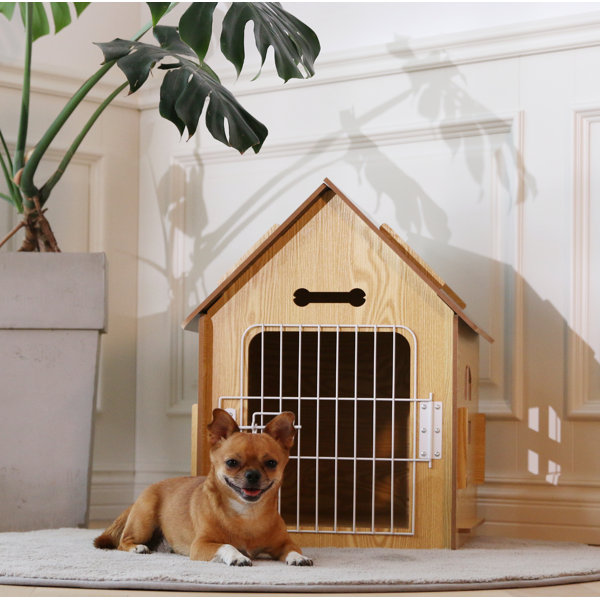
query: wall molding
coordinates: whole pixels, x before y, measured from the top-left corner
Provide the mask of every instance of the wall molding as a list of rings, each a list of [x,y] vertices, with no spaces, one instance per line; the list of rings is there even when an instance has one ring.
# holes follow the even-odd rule
[[[170,396],[166,410],[167,416],[191,416],[191,407],[197,400],[197,388],[191,396],[185,388],[185,342],[184,333],[181,324],[190,311],[185,300],[185,283],[183,275],[186,271],[185,259],[189,254],[186,247],[186,208],[189,203],[182,200],[189,198],[187,182],[189,170],[199,166],[199,161],[195,154],[174,155],[171,160],[169,197],[170,203],[182,202],[181,210],[171,211],[172,217],[171,243],[172,253],[169,274],[169,285],[172,295],[169,318],[171,335],[170,340]]]
[[[136,468],[133,489],[133,496],[135,498],[150,485],[159,481],[170,478],[186,476],[190,475],[189,465],[182,465],[170,464],[166,462],[148,463],[137,463]]]
[[[515,204],[514,219],[512,223],[514,230],[514,251],[513,277],[510,283],[512,294],[508,299],[505,288],[506,283],[503,279],[501,287],[504,297],[504,318],[501,323],[494,320],[490,332],[495,341],[490,350],[490,379],[480,379],[480,409],[490,420],[522,420],[524,413],[524,367],[523,363],[524,349],[524,284],[522,275],[523,269],[525,177],[524,154],[524,111],[514,113],[510,122],[510,131],[514,142],[511,148],[516,172]],[[494,162],[493,171],[493,206],[495,227],[493,231],[494,258],[497,262],[499,270],[508,262],[502,252],[503,231],[501,225],[503,220],[501,213],[502,208],[498,200],[498,188],[499,176]],[[509,366],[510,382],[504,381],[506,372],[505,357],[505,343],[513,342],[510,348],[511,361]],[[510,336],[505,336],[506,325],[504,319],[509,319]],[[494,387],[500,390],[501,398],[493,391]],[[512,304],[506,311],[506,302],[512,300]],[[486,398],[486,387],[489,393]]]
[[[308,87],[328,85],[377,77],[395,76],[401,74],[493,61],[600,46],[600,11],[545,20],[411,40],[407,43],[382,45],[321,55],[317,60],[315,76],[307,80],[291,80],[284,84],[277,76],[274,67],[269,63],[255,82],[253,78],[260,68],[258,63],[248,63],[239,79],[232,75],[222,77],[222,83],[238,97],[287,91]],[[157,78],[147,83],[136,95],[139,109],[144,110],[158,107],[160,80]],[[221,65],[216,61],[212,66],[218,73]],[[231,66],[227,64],[226,70],[232,72]]]
[[[31,93],[62,98],[68,100],[87,78],[85,77],[66,74],[62,71],[46,67],[33,66],[32,70]],[[22,66],[11,63],[0,61],[0,88],[10,89],[21,92],[23,71]],[[99,104],[119,86],[101,80],[90,92],[84,101]],[[127,91],[124,92],[112,101],[111,106],[139,110],[138,101],[135,95],[127,96]]]
[[[346,152],[351,150],[465,138],[510,133],[514,126],[515,114],[501,115],[485,114],[459,119],[435,122],[425,120],[409,124],[391,124],[385,127],[373,127],[359,131],[340,131],[339,133],[327,134],[316,140],[313,136],[296,137],[271,141],[268,137],[259,155],[253,154],[242,155],[215,142],[213,146],[196,154],[183,154],[179,160],[194,160],[197,167],[208,164],[244,162],[260,160],[271,157],[291,157],[321,153]]]
[[[134,491],[135,473],[132,466],[124,466],[111,468],[107,466],[95,468],[92,473],[91,479],[89,520],[111,520],[115,518],[134,501]]]
[[[225,147],[197,154],[196,151],[174,156],[172,160],[170,198],[170,205],[187,196],[187,173],[193,168],[201,169],[205,164],[231,164],[241,161],[265,160],[269,158],[294,157],[319,153],[343,153],[363,148],[391,146],[494,135],[512,135],[512,141],[509,150],[515,169],[514,216],[514,280],[510,282],[503,280],[503,273],[499,268],[499,288],[504,289],[509,283],[512,293],[509,299],[506,294],[501,309],[505,319],[510,320],[510,363],[511,382],[505,382],[505,350],[502,344],[504,324],[499,325],[490,332],[498,341],[490,350],[490,378],[481,382],[481,387],[497,388],[481,399],[481,407],[490,419],[505,420],[522,420],[524,411],[523,336],[524,306],[522,272],[523,250],[523,215],[525,170],[523,162],[524,142],[524,116],[522,111],[496,115],[484,115],[442,122],[423,121],[397,127],[373,128],[360,132],[327,135],[316,141],[312,138],[298,137],[265,145],[259,156],[242,156]],[[174,277],[170,283],[173,294],[171,309],[171,384],[172,396],[167,411],[170,416],[180,415],[189,416],[194,398],[184,398],[184,342],[180,324],[189,308],[184,301],[184,282]],[[499,217],[503,207],[499,201],[499,176],[492,156],[492,210],[494,219],[493,236],[494,259],[501,265],[508,262],[502,251],[502,240],[508,233],[501,230],[504,219]],[[186,252],[185,235],[173,240],[173,272],[184,273]],[[184,232],[185,220],[184,210],[176,211],[178,221],[172,225]],[[506,301],[515,302],[507,310]]]
[[[284,84],[277,76],[274,66],[268,64],[257,81],[251,80],[260,69],[258,62],[248,64],[239,79],[232,75],[222,76],[223,84],[240,97],[292,90],[302,87],[326,85],[375,77],[382,77],[448,67],[584,48],[600,46],[600,11],[592,11],[583,14],[538,21],[411,40],[407,43],[382,45],[321,55],[316,64],[316,76],[307,80],[291,80]],[[32,92],[66,98],[68,99],[86,78],[67,74],[56,69],[37,67],[33,69]],[[129,97],[124,93],[113,101],[112,106],[141,110],[154,109],[158,106],[161,77],[158,72],[139,91]],[[22,73],[21,65],[0,61],[0,87],[20,90]],[[100,103],[116,86],[101,81],[89,94],[86,101]],[[218,71],[220,65],[216,63],[212,66]],[[234,72],[228,62],[227,71]]]
[[[590,223],[591,201],[591,179],[592,166],[590,161],[591,153],[591,125],[600,123],[600,106],[574,109],[574,149],[572,215],[572,246],[570,315],[567,348],[567,381],[566,410],[567,418],[574,420],[600,420],[600,398],[591,398],[589,379],[589,363],[593,356],[593,352],[584,340],[590,338],[589,323],[589,316],[592,304],[590,297],[591,257],[590,253],[591,227]]]
[[[71,163],[89,168],[89,207],[87,244],[89,252],[100,252],[105,247],[104,238],[103,193],[102,194],[103,177],[102,173],[103,157],[102,153],[78,150],[71,159]],[[59,163],[69,148],[54,145],[45,152],[44,159]],[[11,153],[15,151],[16,140],[8,138],[6,142]],[[19,219],[18,215],[13,208],[13,217],[12,226],[16,225]]]
[[[384,45],[363,49],[332,53],[317,60],[315,76],[309,80],[288,82],[284,87],[272,68],[266,69],[256,82],[251,81],[258,68],[248,67],[248,75],[241,76],[236,86],[232,80],[223,79],[227,87],[231,86],[236,96],[266,93],[303,86],[326,85],[369,78],[395,75],[520,57],[596,46],[600,45],[600,13],[596,11],[585,14],[539,21],[412,40],[407,43]]]

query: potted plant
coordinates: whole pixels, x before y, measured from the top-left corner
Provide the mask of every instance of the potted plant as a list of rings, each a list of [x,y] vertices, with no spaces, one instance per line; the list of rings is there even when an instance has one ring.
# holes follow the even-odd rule
[[[89,3],[50,3],[51,19],[41,3],[0,3],[0,13],[10,19],[20,14],[25,30],[25,43],[21,111],[17,138],[12,153],[0,127],[0,164],[5,184],[2,196],[22,217],[17,226],[0,241],[0,246],[23,229],[25,236],[18,253],[0,252],[0,344],[2,412],[0,427],[0,530],[81,525],[87,521],[94,403],[98,363],[99,336],[106,328],[106,279],[104,254],[61,254],[46,214],[48,199],[83,140],[105,109],[128,86],[130,94],[141,88],[154,68],[166,70],[160,89],[159,112],[183,133],[193,136],[204,111],[207,130],[218,140],[242,153],[251,148],[258,153],[267,135],[267,128],[241,106],[205,61],[213,30],[213,16],[217,2],[193,2],[180,17],[178,27],[159,24],[174,3],[148,3],[152,20],[130,40],[117,39],[98,45],[105,59],[101,67],[76,91],[32,149],[26,152],[33,41],[49,32],[52,20],[56,32],[71,23],[71,9],[78,17]],[[219,48],[240,74],[244,63],[244,29],[253,20],[256,45],[264,63],[269,46],[273,48],[277,73],[284,80],[313,76],[313,64],[321,48],[313,30],[274,3],[232,3],[224,15]],[[35,174],[59,132],[91,90],[115,64],[127,79],[100,103],[71,144],[57,168],[45,182],[38,182]],[[151,29],[158,44],[144,43],[139,39]]]

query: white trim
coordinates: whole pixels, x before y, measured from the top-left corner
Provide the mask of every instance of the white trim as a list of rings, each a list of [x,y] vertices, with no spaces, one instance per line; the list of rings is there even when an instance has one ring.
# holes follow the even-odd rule
[[[197,166],[219,163],[233,163],[241,161],[265,160],[272,157],[288,157],[338,152],[340,153],[363,148],[381,147],[462,138],[509,133],[514,127],[515,113],[499,115],[485,115],[435,122],[425,120],[409,124],[389,124],[384,127],[374,127],[353,133],[342,131],[325,135],[317,139],[313,136],[297,137],[270,142],[268,137],[259,155],[249,153],[241,155],[230,148],[220,145],[216,142],[196,156],[188,154],[188,160],[196,160]]]
[[[86,78],[66,74],[61,70],[44,67],[32,67],[31,93],[62,98],[69,100],[75,92],[84,82]],[[0,61],[0,88],[16,90],[20,92],[22,88],[22,66]],[[97,83],[87,96],[84,102],[99,104],[118,87],[118,84],[110,84],[102,81]],[[139,110],[138,101],[135,95],[127,96],[127,89],[111,103],[111,106]],[[98,67],[100,67],[100,56]],[[93,75],[90,71],[89,76]]]
[[[151,484],[171,478],[190,476],[189,466],[185,467],[181,465],[170,464],[166,461],[159,463],[137,463],[136,466],[133,491],[134,500]]]
[[[491,478],[486,477],[486,483],[478,488],[478,499],[479,515],[484,518],[484,525],[478,529],[478,533],[484,535],[523,537],[534,537],[540,539],[568,540],[600,545],[600,483],[588,481],[569,481],[562,479],[557,487],[543,481],[533,482],[527,479]]]
[[[246,64],[242,76],[237,80],[232,76],[222,78],[222,82],[239,98],[250,95],[269,94],[301,88],[416,72],[519,57],[591,47],[600,46],[600,13],[596,11],[569,17],[563,17],[546,20],[412,40],[407,44],[389,44],[321,55],[316,61],[314,78],[304,80],[291,80],[284,84],[277,76],[272,64],[266,65],[257,81],[251,80],[259,70],[258,64]],[[159,80],[149,82],[136,94],[139,110],[154,109],[159,101]],[[216,62],[213,66],[219,72],[219,66]]]
[[[480,408],[490,420],[522,420],[524,411],[524,371],[523,367],[524,329],[524,306],[523,253],[525,182],[524,151],[524,111],[519,111],[505,118],[508,126],[506,131],[499,130],[492,133],[512,133],[513,144],[510,148],[516,172],[516,186],[514,197],[515,206],[514,215],[514,258],[512,287],[514,291],[512,321],[506,310],[506,282],[503,276],[503,267],[510,262],[502,252],[503,240],[506,234],[500,224],[504,221],[500,213],[506,208],[498,201],[500,180],[495,160],[492,165],[492,205],[493,221],[496,225],[492,227],[493,259],[499,264],[495,275],[498,281],[498,289],[502,291],[503,301],[496,297],[491,300],[496,304],[489,307],[493,317],[502,310],[504,319],[499,320],[492,317],[490,333],[495,338],[495,343],[491,345],[489,358],[490,376],[479,381],[480,391]],[[511,344],[510,381],[505,381],[505,346]],[[490,388],[498,387],[505,397],[485,398],[485,387]],[[505,322],[504,318],[508,318],[511,329],[509,336],[505,336]]]
[[[277,76],[273,64],[266,65],[258,81],[251,80],[259,70],[258,64],[248,64],[238,81],[232,76],[222,78],[225,87],[231,88],[237,97],[293,90],[302,87],[331,84],[442,68],[561,51],[600,46],[600,13],[596,11],[577,15],[546,20],[412,40],[407,44],[390,44],[320,55],[316,62],[314,78],[306,80],[292,80],[284,84]],[[62,71],[46,67],[33,68],[32,92],[67,98],[82,84],[83,78],[66,74]],[[159,70],[139,91],[129,97],[124,93],[112,102],[112,106],[141,110],[154,109],[158,106],[161,77]],[[22,66],[0,61],[0,87],[21,90]],[[86,101],[100,103],[117,86],[101,81],[89,94]]]
[[[585,341],[589,336],[590,291],[589,287],[590,275],[590,242],[592,233],[590,227],[591,193],[590,186],[591,166],[590,162],[591,144],[591,125],[600,122],[600,106],[574,109],[574,148],[573,171],[571,289],[569,327],[568,332],[566,412],[569,419],[600,420],[600,398],[590,398],[589,373],[589,359],[592,353]]]
[[[193,153],[174,156],[171,160],[169,200],[173,207],[177,201],[181,203],[177,210],[171,210],[171,239],[166,241],[171,243],[172,255],[166,257],[171,264],[169,275],[169,288],[172,293],[172,301],[168,310],[170,323],[170,387],[171,391],[166,412],[169,417],[190,417],[192,405],[197,401],[197,389],[187,397],[184,383],[185,339],[181,324],[190,310],[185,298],[185,258],[190,254],[186,250],[186,210],[190,203],[183,200],[189,199],[187,187],[188,171],[199,164],[199,157]]]
[[[134,501],[134,470],[133,465],[117,466],[94,469],[91,476],[89,520],[93,521],[104,520],[111,520],[115,518]]]
[[[514,320],[511,339],[512,382],[506,398],[481,399],[482,409],[490,419],[519,420],[523,418],[524,388],[523,361],[523,324],[524,314],[522,269],[523,253],[523,218],[525,188],[524,149],[524,116],[522,111],[437,122],[424,121],[396,127],[374,128],[355,134],[343,132],[326,136],[320,139],[297,137],[264,145],[259,157],[252,155],[241,156],[230,148],[222,147],[197,154],[197,148],[192,152],[175,156],[171,161],[180,169],[171,169],[171,203],[186,195],[186,172],[195,166],[200,167],[209,164],[234,164],[238,161],[266,160],[273,157],[310,155],[327,152],[344,152],[374,145],[378,147],[491,135],[512,134],[514,142],[510,148],[516,172],[515,209]],[[193,398],[183,399],[183,334],[179,326],[188,308],[185,304],[183,282],[174,280],[170,285],[174,293],[171,315],[172,346],[171,377],[173,394],[167,411],[169,415],[190,415]],[[490,350],[490,379],[482,382],[482,388],[486,385],[503,387],[504,369],[504,348],[497,342]],[[494,231],[494,259],[501,263],[507,262],[501,251],[501,239],[505,234],[496,227]],[[174,257],[185,257],[184,236],[181,236],[173,249]],[[499,195],[499,178],[492,169],[492,189],[495,196]],[[498,214],[504,207],[497,201],[491,209]],[[491,335],[500,340],[503,333],[492,328]],[[184,214],[180,211],[181,231],[184,231]]]

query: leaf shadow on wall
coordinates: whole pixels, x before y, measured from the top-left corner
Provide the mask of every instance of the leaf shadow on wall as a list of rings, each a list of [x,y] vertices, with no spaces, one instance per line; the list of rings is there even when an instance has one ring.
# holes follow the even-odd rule
[[[249,226],[275,205],[281,196],[301,187],[305,181],[319,181],[338,169],[349,169],[356,174],[356,184],[367,185],[375,192],[377,202],[391,203],[399,233],[404,237],[414,235],[433,239],[450,249],[451,231],[442,201],[426,190],[428,181],[419,181],[393,152],[394,147],[402,147],[404,155],[413,148],[410,136],[382,136],[381,123],[401,124],[405,128],[406,111],[399,108],[406,103],[414,103],[421,118],[418,128],[427,132],[427,139],[441,139],[453,156],[465,159],[468,172],[478,188],[476,201],[486,200],[489,168],[475,152],[465,152],[470,139],[476,137],[481,142],[482,154],[493,155],[496,176],[512,206],[535,197],[537,190],[535,179],[524,169],[522,157],[509,135],[498,141],[496,125],[503,120],[469,94],[467,82],[457,66],[445,61],[443,68],[424,70],[423,66],[435,56],[419,56],[411,50],[409,40],[397,39],[388,52],[398,58],[398,73],[380,76],[391,82],[397,80],[398,93],[363,112],[347,104],[339,112],[339,128],[326,133],[314,141],[288,147],[268,138],[260,155],[231,158],[232,169],[240,160],[259,161],[286,154],[294,159],[267,179],[210,231],[206,202],[226,202],[227,198],[207,199],[204,190],[204,171],[209,167],[198,154],[193,167],[172,166],[170,172],[157,183],[166,266],[146,261],[164,277],[169,287],[169,313],[190,310],[215,288],[214,279],[208,276],[211,266],[234,245],[241,257],[253,240],[245,239]],[[173,179],[185,180],[181,195],[171,193]],[[469,121],[469,128],[453,127],[456,122]],[[310,108],[318,111],[318,104]]]
[[[398,36],[390,46],[390,54],[396,56],[408,74],[412,87],[412,99],[418,106],[418,112],[427,119],[440,125],[437,130],[455,156],[465,149],[467,137],[477,136],[488,139],[496,133],[497,121],[502,119],[468,92],[468,81],[457,65],[447,58],[445,50],[436,49],[416,54],[410,47],[410,39]],[[510,145],[506,144],[503,148],[507,154],[497,153],[495,157],[498,175],[503,186],[509,190],[510,183],[506,176],[512,163],[522,175],[522,194],[516,198],[517,203],[535,197],[537,193],[536,179],[524,168],[524,159],[516,144]],[[465,153],[465,160],[472,177],[476,182],[481,182],[485,173],[485,167],[481,155]],[[475,130],[469,132],[469,136],[455,135],[452,129],[446,129],[442,126],[444,122],[458,122],[466,118],[471,119]],[[440,65],[435,70],[435,78],[429,77],[427,67],[432,64]]]
[[[599,411],[592,409],[600,393],[600,348],[589,332],[578,334],[550,300],[545,299],[510,265],[412,233],[407,240],[411,246],[421,248],[429,258],[431,266],[445,277],[449,285],[460,293],[467,304],[466,312],[496,340],[492,345],[481,339],[480,379],[479,384],[480,409],[487,413],[486,481],[491,484],[512,479],[560,485],[562,479],[573,484],[590,478],[590,462],[576,460],[583,456],[595,456]],[[510,438],[506,437],[508,422],[512,431]],[[532,426],[532,414],[536,416]]]
[[[373,123],[381,123],[382,119],[390,123],[402,122],[399,106],[406,102],[414,104],[423,121],[418,128],[428,131],[428,139],[442,139],[453,157],[460,156],[465,162],[470,176],[479,187],[477,202],[484,201],[489,168],[483,160],[491,151],[495,167],[495,175],[514,205],[537,195],[536,179],[524,168],[523,159],[514,140],[508,136],[498,142],[498,127],[507,117],[498,116],[469,94],[468,83],[458,67],[449,61],[442,61],[443,69],[423,70],[424,66],[442,58],[440,50],[418,55],[412,51],[408,38],[399,38],[389,46],[389,54],[398,57],[400,75],[391,74],[405,89],[361,114],[353,107],[339,110],[339,130],[327,133],[293,154],[296,158],[288,166],[269,178],[211,231],[206,231],[207,220],[201,222],[195,242],[193,263],[188,274],[198,291],[198,304],[212,290],[205,277],[206,268],[234,242],[240,239],[240,256],[252,241],[241,238],[249,226],[261,213],[268,211],[287,190],[294,189],[305,181],[318,181],[344,165],[353,167],[358,183],[365,181],[376,194],[377,207],[384,198],[393,205],[395,220],[401,232],[427,233],[434,239],[449,243],[451,235],[447,216],[440,202],[427,191],[425,182],[420,182],[404,168],[399,159],[390,157],[384,145],[401,145],[405,148],[413,142],[405,137],[394,142],[394,131],[388,140],[383,135],[373,135],[369,130]],[[202,203],[202,180],[203,162],[200,154],[197,169],[188,174],[188,181],[198,192],[198,203]],[[480,140],[483,152],[466,151],[467,144],[473,138]],[[235,160],[262,160],[261,154]],[[263,150],[269,151],[271,141],[268,137]],[[466,128],[455,125],[465,121],[470,125]],[[514,181],[513,173],[517,173],[518,185]]]

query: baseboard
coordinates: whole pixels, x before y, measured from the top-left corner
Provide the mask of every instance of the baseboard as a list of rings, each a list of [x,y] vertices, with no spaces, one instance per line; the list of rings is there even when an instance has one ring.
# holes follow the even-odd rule
[[[160,466],[144,469],[136,470],[133,491],[135,498],[148,486],[159,481],[170,478],[190,475],[189,470],[185,471],[181,470],[167,470]]]
[[[488,481],[479,488],[478,498],[479,514],[486,520],[478,530],[479,534],[507,537],[516,537],[579,542],[591,544],[600,544],[600,485],[586,482],[565,482],[556,486],[541,482],[517,481]]]
[[[169,466],[170,465],[144,465],[136,470],[128,465],[114,468],[108,467],[99,467],[93,470],[91,481],[89,516],[89,521],[104,521],[114,519],[126,508],[131,504],[148,485],[168,478],[189,475],[189,471],[177,470]]]
[[[512,479],[507,481],[499,478],[495,480],[488,480],[479,489],[478,497],[479,515],[486,520],[477,530],[478,535],[569,541],[600,545],[600,484],[585,482],[567,482],[554,486],[546,483]],[[135,472],[131,470],[94,470],[92,478],[89,519],[93,521],[112,520],[134,501],[141,491],[154,482],[171,477],[190,475],[184,471],[165,470],[162,465],[145,465],[149,468]]]
[[[101,521],[112,520],[134,501],[134,486],[135,476],[133,470],[94,470],[92,474],[90,496],[89,521]]]

